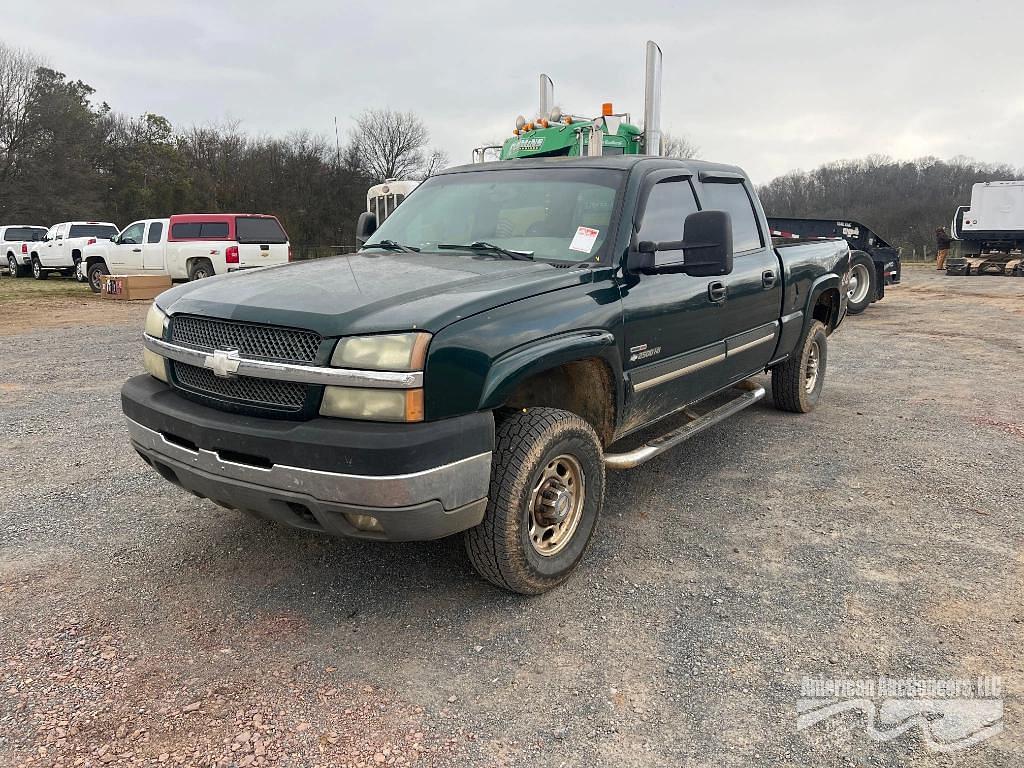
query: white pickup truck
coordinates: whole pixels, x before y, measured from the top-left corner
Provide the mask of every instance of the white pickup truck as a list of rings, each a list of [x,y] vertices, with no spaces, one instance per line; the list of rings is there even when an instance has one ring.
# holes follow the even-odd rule
[[[46,279],[50,273],[56,271],[67,276],[75,273],[81,260],[86,243],[93,238],[109,238],[117,233],[118,228],[115,224],[107,222],[96,222],[75,221],[56,224],[50,227],[39,241],[32,243],[30,250],[30,266],[33,277],[39,280]]]
[[[286,263],[292,258],[287,235],[275,216],[250,214],[179,214],[166,219],[147,219],[133,222],[115,237],[105,240],[90,241],[84,252],[82,268],[93,291],[99,292],[102,276],[108,274],[167,274],[174,280],[193,280],[238,270]]]
[[[31,250],[32,244],[41,239],[48,229],[43,226],[19,225],[2,225],[0,229],[0,245],[2,245],[3,263],[7,267],[12,278],[21,277],[29,271],[31,263]]]

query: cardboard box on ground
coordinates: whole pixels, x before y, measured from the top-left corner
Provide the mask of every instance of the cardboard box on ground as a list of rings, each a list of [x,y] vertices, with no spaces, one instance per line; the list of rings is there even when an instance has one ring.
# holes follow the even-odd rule
[[[151,300],[172,286],[171,277],[164,275],[105,275],[102,279],[100,295],[107,299],[129,300]]]

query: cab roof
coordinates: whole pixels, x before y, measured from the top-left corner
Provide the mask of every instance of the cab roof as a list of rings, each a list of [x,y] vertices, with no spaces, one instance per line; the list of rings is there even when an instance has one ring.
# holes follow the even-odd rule
[[[630,171],[638,167],[649,170],[678,168],[683,171],[688,171],[695,177],[711,173],[738,174],[749,180],[745,172],[737,166],[723,164],[700,160],[669,158],[671,157],[644,155],[615,155],[595,157],[563,157],[528,159],[513,159],[457,166],[440,171],[435,175],[444,175],[458,173],[469,173],[478,171],[549,168],[592,168]]]

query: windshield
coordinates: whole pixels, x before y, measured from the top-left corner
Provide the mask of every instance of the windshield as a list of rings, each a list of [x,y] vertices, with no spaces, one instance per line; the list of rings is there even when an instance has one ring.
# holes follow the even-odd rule
[[[368,245],[386,240],[425,251],[435,250],[437,246],[485,242],[502,248],[530,254],[536,259],[564,262],[594,261],[599,259],[608,235],[618,192],[624,179],[623,172],[604,169],[554,168],[471,172],[442,175],[429,179],[405,202],[394,211],[372,236]]]
[[[4,241],[36,241],[40,240],[47,229],[40,227],[8,227],[4,233]]]
[[[87,224],[83,225],[71,225],[68,238],[81,237],[94,237],[107,239],[118,234],[117,228],[111,225],[93,224]]]

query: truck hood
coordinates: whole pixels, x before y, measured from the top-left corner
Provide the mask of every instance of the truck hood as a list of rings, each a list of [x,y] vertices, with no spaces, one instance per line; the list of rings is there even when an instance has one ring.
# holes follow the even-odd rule
[[[358,253],[228,274],[178,286],[158,296],[157,303],[165,312],[188,314],[313,330],[326,337],[367,333],[423,329],[434,333],[457,320],[527,297],[591,281],[591,270],[572,266],[564,268],[541,262],[499,260],[486,255],[452,253]]]

